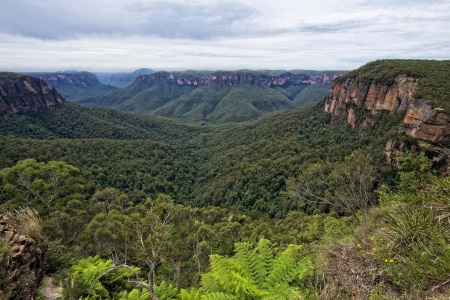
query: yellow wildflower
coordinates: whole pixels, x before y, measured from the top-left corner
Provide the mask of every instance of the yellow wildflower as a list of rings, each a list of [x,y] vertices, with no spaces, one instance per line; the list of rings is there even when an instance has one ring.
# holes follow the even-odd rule
[[[392,259],[390,259],[389,262],[392,263],[395,261]]]
[[[357,246],[358,248],[362,248],[362,245],[358,243]]]
[[[373,246],[372,251],[375,251],[377,249],[374,247]]]

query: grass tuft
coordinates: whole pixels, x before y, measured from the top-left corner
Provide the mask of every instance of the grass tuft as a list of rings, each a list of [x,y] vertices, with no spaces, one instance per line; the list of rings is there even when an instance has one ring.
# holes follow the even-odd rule
[[[41,238],[41,220],[39,217],[38,213],[35,209],[24,207],[14,211],[12,218],[12,221],[15,225],[18,233],[22,235],[28,236],[35,239]]]

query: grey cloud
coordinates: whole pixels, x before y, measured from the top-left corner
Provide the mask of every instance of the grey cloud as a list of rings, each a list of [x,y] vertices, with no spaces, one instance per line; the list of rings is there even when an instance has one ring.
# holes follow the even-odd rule
[[[250,7],[236,2],[212,3],[207,5],[195,3],[174,3],[158,1],[151,3],[136,3],[125,6],[128,10],[134,12],[135,16],[140,20],[140,28],[139,32],[146,34],[151,34],[164,37],[171,38],[208,39],[218,36],[226,36],[239,34],[239,25],[242,21],[251,16],[254,12]]]
[[[210,39],[219,36],[228,36],[240,33],[239,23],[253,14],[252,9],[243,4],[231,2],[210,4],[158,2],[136,2],[128,4],[118,10],[111,6],[102,5],[90,6],[88,10],[83,7],[83,2],[67,4],[69,2],[55,1],[40,1],[17,0],[4,3],[0,12],[0,32],[42,39],[69,39],[88,35],[111,36],[149,35],[167,38]]]
[[[342,32],[346,30],[363,27],[368,25],[371,23],[368,21],[356,21],[351,20],[347,21],[340,21],[332,23],[321,24],[313,25],[301,25],[297,27],[297,31],[301,32],[318,33],[329,33]]]

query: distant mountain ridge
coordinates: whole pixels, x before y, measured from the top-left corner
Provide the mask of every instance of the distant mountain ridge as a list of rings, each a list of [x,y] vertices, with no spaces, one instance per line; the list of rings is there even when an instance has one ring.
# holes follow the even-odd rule
[[[79,71],[65,71],[67,72],[46,73],[48,72],[42,73],[27,73],[27,74],[35,77],[39,77],[45,80],[48,84],[48,85],[53,87],[64,84],[69,84],[73,85],[89,87],[90,86],[94,86],[100,83],[96,75],[85,71],[77,72]]]
[[[136,79],[138,77],[142,75],[147,75],[155,73],[156,71],[146,68],[142,68],[130,73],[123,72],[119,73],[100,73],[102,72],[95,73],[99,79],[102,84],[111,85],[116,87],[121,88],[125,87],[133,83]]]
[[[217,123],[246,121],[274,111],[299,107],[321,100],[327,95],[333,79],[342,72],[319,72],[305,71],[305,73],[282,72],[276,71],[276,76],[267,72],[244,70],[238,71],[219,71],[213,72],[201,71],[169,72],[163,71],[137,77],[134,83],[123,89],[109,94],[82,100],[80,104],[97,107],[106,107],[130,112],[149,113],[166,117],[215,122]],[[308,91],[308,98],[302,97],[302,90]],[[315,89],[310,88],[315,85],[321,88]]]
[[[280,86],[304,84],[311,84],[320,83],[331,84],[335,76],[331,76],[324,72],[316,75],[296,74],[289,72],[283,73],[277,76],[255,73],[245,70],[243,71],[219,71],[203,75],[180,75],[163,71],[157,72],[153,74],[140,76],[136,79],[136,83],[146,83],[155,84],[162,81],[176,82],[179,85],[192,85],[196,86],[207,85],[217,85],[221,86],[225,85],[252,84],[263,84],[270,87],[273,86]]]
[[[42,73],[25,73],[28,75],[44,79],[50,87],[54,87],[67,99],[71,101],[76,102],[81,99],[102,95],[115,91],[117,88],[109,85],[105,85],[101,83],[96,75],[92,73],[84,71],[80,72],[76,71],[64,71],[66,72]]]

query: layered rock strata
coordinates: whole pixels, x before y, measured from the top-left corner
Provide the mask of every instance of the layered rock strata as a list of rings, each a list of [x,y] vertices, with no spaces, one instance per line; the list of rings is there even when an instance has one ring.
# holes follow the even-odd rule
[[[44,275],[43,268],[43,263],[44,257],[47,247],[41,239],[37,238],[36,239],[18,234],[13,225],[9,222],[7,217],[0,215],[0,246],[2,250],[0,253],[0,293],[9,300],[16,299],[30,300],[34,299]]]
[[[64,103],[64,99],[54,88],[50,89],[44,79],[27,76],[21,76],[14,79],[2,77],[0,75],[0,112],[9,112],[14,114],[34,111],[38,111],[52,109],[61,104]]]
[[[418,79],[401,75],[396,77],[393,85],[384,85],[379,83],[363,81],[353,78],[348,79],[343,82],[334,83],[330,94],[326,100],[324,110],[333,114],[333,115],[347,118],[349,124],[355,128],[356,124],[355,107],[368,110],[375,114],[383,110],[388,111],[393,115],[404,116],[404,125],[406,133],[418,139],[434,142],[448,141],[450,137],[450,116],[438,108],[432,108],[426,100],[422,99],[416,99],[414,96],[418,88]]]
[[[74,73],[29,73],[29,75],[36,77],[42,78],[47,82],[49,86],[53,87],[57,87],[59,85],[71,85],[83,87],[89,87],[97,85],[100,83],[98,78],[95,74],[87,72],[78,72]]]
[[[297,85],[302,84],[327,83],[331,83],[334,77],[324,72],[317,75],[295,74],[288,72],[275,76],[261,74],[228,72],[224,71],[199,76],[195,75],[179,75],[172,73],[161,71],[153,74],[140,76],[136,79],[135,83],[140,84],[144,83],[149,84],[155,84],[159,82],[166,81],[172,82],[179,85],[185,85],[200,86],[204,85],[227,86],[231,86],[241,84],[262,84],[268,86],[281,86],[293,84]]]

